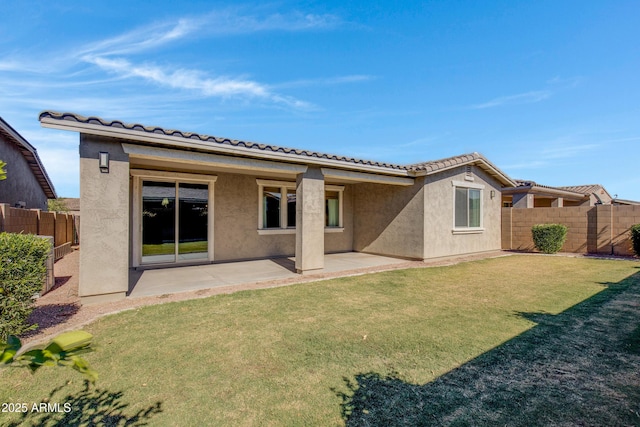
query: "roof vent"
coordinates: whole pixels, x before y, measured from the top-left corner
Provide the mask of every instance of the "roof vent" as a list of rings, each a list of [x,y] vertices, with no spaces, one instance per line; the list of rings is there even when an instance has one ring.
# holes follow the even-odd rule
[[[468,181],[474,181],[474,179],[472,171],[472,166],[470,165],[466,165],[465,172],[465,180]]]

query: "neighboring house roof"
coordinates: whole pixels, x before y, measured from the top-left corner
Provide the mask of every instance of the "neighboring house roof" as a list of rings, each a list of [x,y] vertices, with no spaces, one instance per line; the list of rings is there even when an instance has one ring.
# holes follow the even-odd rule
[[[522,180],[516,179],[515,181],[517,185],[513,188],[506,189],[504,192],[508,194],[517,193],[526,193],[526,192],[543,195],[550,195],[573,199],[585,199],[588,195],[572,190],[568,189],[565,187],[555,187],[539,184],[530,180]]]
[[[602,201],[601,196],[603,191],[609,199],[610,200],[614,199],[613,198],[602,185],[598,184],[592,184],[590,185],[567,186],[560,187],[560,188],[581,193],[589,196],[594,195],[601,203]]]
[[[621,199],[615,198],[617,199],[613,199],[612,202],[613,204],[626,205],[640,205],[640,202],[631,200]]]
[[[69,211],[75,212],[75,211],[79,212],[80,210],[80,199],[78,198],[63,198],[60,200],[62,200]]]
[[[14,144],[24,157],[32,172],[41,187],[47,198],[56,198],[57,196],[53,185],[37,153],[37,150],[23,137],[5,121],[0,116],[0,135],[7,141]]]
[[[116,120],[110,121],[97,117],[87,117],[72,113],[45,111],[40,114],[39,118],[43,126],[111,137],[120,138],[187,149],[211,149],[213,145],[217,151],[227,154],[273,159],[283,161],[293,161],[358,170],[365,170],[370,172],[411,177],[425,175],[469,164],[477,165],[489,173],[505,186],[516,186],[515,182],[481,155],[477,153],[462,155],[436,161],[407,165],[402,165],[361,159],[312,151],[249,142],[193,133],[146,126],[139,124],[127,124]]]

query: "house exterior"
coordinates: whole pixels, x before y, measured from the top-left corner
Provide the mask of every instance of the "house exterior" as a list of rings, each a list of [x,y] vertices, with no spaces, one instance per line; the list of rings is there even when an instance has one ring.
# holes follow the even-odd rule
[[[555,187],[539,184],[533,181],[516,180],[517,187],[505,189],[502,195],[503,207],[526,208],[551,207],[592,206],[600,204],[611,204],[614,199],[609,194],[603,186],[598,184],[590,185],[571,186]]]
[[[85,303],[123,298],[128,292],[129,270],[136,269],[288,256],[295,256],[295,269],[302,274],[322,271],[325,253],[356,251],[418,260],[501,249],[501,191],[517,184],[480,154],[474,153],[437,161],[404,166],[195,134],[72,114],[44,111],[39,118],[44,127],[74,131],[80,133],[80,201],[82,246],[79,293]]]
[[[601,204],[607,205],[612,204],[613,198],[603,186],[599,184],[592,184],[588,185],[570,186],[559,187],[564,190],[576,192],[588,196],[589,200],[589,206],[593,206]]]
[[[6,163],[7,179],[0,181],[0,203],[5,203],[15,207],[46,210],[48,198],[56,198],[55,188],[48,176],[35,148],[23,137],[5,121],[0,116],[0,159]]]
[[[611,203],[615,205],[626,206],[633,206],[640,205],[639,201],[630,200],[626,199],[614,198]]]
[[[80,199],[78,198],[60,198],[59,200],[63,203],[66,208],[68,213],[78,216],[80,213]]]

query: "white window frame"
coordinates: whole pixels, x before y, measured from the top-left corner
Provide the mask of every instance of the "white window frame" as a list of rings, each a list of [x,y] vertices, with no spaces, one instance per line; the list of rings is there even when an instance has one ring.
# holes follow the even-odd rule
[[[132,267],[138,267],[152,265],[161,265],[164,263],[142,263],[142,181],[150,181],[180,183],[195,183],[208,185],[208,251],[207,262],[214,262],[214,185],[217,180],[217,176],[162,171],[135,169],[131,169],[130,174],[133,179],[133,196],[132,217],[133,233],[132,252]],[[183,263],[193,263],[193,261],[181,261],[177,259],[176,260],[165,264],[173,265]],[[178,240],[177,235],[178,231],[178,227],[176,227],[176,243]],[[176,213],[176,223],[179,219]]]
[[[281,194],[286,195],[288,190],[296,189],[296,183],[294,182],[260,179],[256,179],[258,186],[258,226],[257,231],[260,235],[283,234],[295,234],[297,227],[286,227],[288,218],[287,197],[281,197],[280,214],[280,221],[281,227],[277,228],[264,228],[264,191],[265,187],[274,187],[280,189]],[[332,227],[325,227],[325,232],[330,233],[344,231],[343,196],[344,190],[344,186],[336,185],[324,185],[325,195],[323,199],[323,207],[326,202],[326,192],[331,191],[338,192],[339,216],[339,225]]]
[[[332,185],[325,185],[325,198],[324,202],[326,206],[326,192],[329,191],[338,192],[338,203],[339,213],[338,222],[338,226],[325,226],[325,232],[331,233],[332,232],[340,232],[344,231],[344,225],[343,202],[344,198],[343,196],[344,190],[344,186]]]
[[[287,190],[296,189],[296,183],[292,182],[258,179],[256,181],[258,185],[258,234],[264,235],[271,234],[295,234],[296,227],[287,227],[286,225],[288,221]],[[264,228],[264,191],[265,187],[275,187],[280,189],[280,192],[282,196],[280,202],[280,228]]]
[[[475,234],[484,232],[484,192],[485,186],[481,184],[478,184],[467,181],[452,181],[452,193],[453,199],[452,207],[453,205],[452,214],[452,234]],[[480,227],[464,227],[456,226],[456,188],[465,189],[475,189],[480,191]]]

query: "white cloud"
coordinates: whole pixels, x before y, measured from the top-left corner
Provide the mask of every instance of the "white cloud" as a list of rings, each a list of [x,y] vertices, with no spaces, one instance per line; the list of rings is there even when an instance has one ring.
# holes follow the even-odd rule
[[[166,23],[156,24],[144,27],[110,38],[101,41],[87,44],[74,53],[76,57],[83,57],[89,55],[119,55],[136,53],[151,49],[183,38],[199,29],[203,23],[198,20],[183,18],[174,23]]]
[[[565,78],[558,76],[556,76],[546,81],[547,84],[556,86],[556,87],[568,89],[570,88],[574,88],[583,82],[585,78],[581,76],[577,76]]]
[[[222,77],[211,78],[201,71],[185,69],[170,70],[151,64],[135,65],[123,58],[109,59],[111,58],[84,56],[86,61],[94,64],[107,71],[114,72],[124,77],[139,77],[158,84],[176,89],[193,90],[207,97],[240,97],[259,98],[296,108],[309,109],[313,107],[310,103],[281,95],[273,93],[268,86],[251,80]]]
[[[313,104],[279,92],[286,88],[309,85],[317,86],[364,81],[373,77],[364,75],[354,75],[315,79],[299,80],[290,84],[274,85],[241,76],[226,76],[170,64],[159,65],[152,62],[141,62],[133,57],[191,38],[217,37],[268,31],[287,31],[291,32],[330,29],[343,23],[337,16],[326,14],[305,14],[297,12],[283,14],[237,8],[229,8],[199,16],[183,17],[139,27],[115,36],[54,52],[40,53],[34,52],[0,59],[0,95],[17,99],[23,104],[38,104],[38,108],[50,108],[54,105],[67,105],[70,98],[81,102],[66,109],[72,111],[88,111],[80,107],[91,102],[82,102],[84,89],[92,91],[92,95],[83,97],[100,99],[99,91],[110,90],[109,100],[118,93],[118,88],[126,88],[130,79],[142,79],[160,88],[168,88],[184,92],[171,94],[172,99],[185,95],[184,91],[190,92],[192,97],[251,100],[253,105],[268,105],[304,111],[318,110]],[[100,104],[103,111],[106,101],[102,100],[90,107],[89,111],[95,111],[95,106]]]
[[[273,85],[271,87],[280,89],[287,88],[315,86],[327,86],[343,84],[363,82],[372,80],[376,78],[375,76],[358,74],[354,75],[349,75],[325,78],[307,79],[296,80]]]
[[[205,16],[203,20],[206,24],[206,31],[211,34],[216,34],[220,35],[231,34],[249,33],[265,31],[287,31],[291,32],[317,30],[333,28],[342,24],[341,19],[335,15],[327,14],[306,14],[299,12],[284,14],[277,13],[264,16],[265,17],[242,13],[239,9],[231,9],[221,12],[213,12]]]
[[[579,145],[574,145],[556,146],[544,149],[541,152],[541,157],[547,159],[555,159],[575,157],[585,152],[594,150],[600,146],[597,144],[577,144]]]
[[[539,91],[534,91],[513,95],[495,98],[487,102],[470,106],[469,109],[482,109],[498,107],[509,105],[514,105],[536,103],[549,98],[552,94],[552,92],[548,90],[543,90]]]
[[[520,170],[539,169],[548,167],[551,164],[547,161],[541,160],[533,160],[535,161],[530,161],[501,166],[501,169],[508,170]]]
[[[97,42],[88,44],[78,50],[76,56],[81,57],[88,55],[99,55],[106,56],[139,53],[170,43],[175,42],[195,34],[199,37],[218,35],[216,36],[253,33],[267,31],[288,31],[293,32],[332,28],[340,24],[341,20],[336,16],[327,14],[321,15],[296,13],[284,14],[271,14],[264,17],[243,13],[238,9],[228,9],[224,11],[215,11],[200,17],[183,17],[171,22],[157,23],[139,28],[114,37]]]

